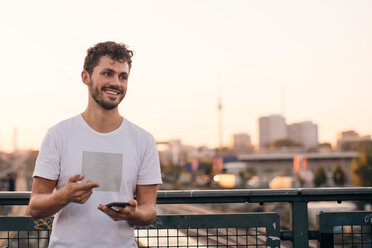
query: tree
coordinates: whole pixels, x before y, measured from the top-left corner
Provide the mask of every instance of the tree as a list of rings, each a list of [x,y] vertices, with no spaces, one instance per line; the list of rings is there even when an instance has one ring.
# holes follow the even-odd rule
[[[251,179],[251,178],[257,174],[256,170],[254,168],[250,167],[249,167],[244,171],[240,171],[239,175],[243,181]]]
[[[367,147],[372,147],[372,141],[370,140],[363,140],[361,141],[352,141],[342,142],[341,145],[341,151],[358,151],[363,150]]]
[[[299,173],[296,173],[295,175],[298,182],[299,182],[300,186],[300,187],[304,187],[305,181]]]
[[[355,185],[358,186],[367,187],[371,187],[372,185],[372,147],[370,146],[365,146],[361,148],[359,152],[359,156],[352,161],[352,177]]]
[[[334,183],[338,186],[343,186],[347,181],[346,172],[345,174],[344,170],[340,164],[337,164],[333,171],[333,177]]]
[[[315,186],[318,187],[324,184],[325,182],[326,184],[327,178],[326,173],[324,168],[323,167],[319,167],[315,170],[314,174],[314,178],[313,181]]]

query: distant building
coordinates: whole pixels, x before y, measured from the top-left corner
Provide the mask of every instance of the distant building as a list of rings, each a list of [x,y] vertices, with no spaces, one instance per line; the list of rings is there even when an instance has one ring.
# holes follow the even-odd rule
[[[260,151],[273,152],[288,151],[297,152],[309,150],[310,148],[314,148],[318,146],[318,126],[310,121],[305,121],[286,125],[285,118],[280,115],[269,115],[271,116],[259,117],[259,143]],[[270,147],[270,144],[274,145],[274,147]],[[272,143],[275,141],[279,141],[274,144]]]
[[[163,145],[164,145],[166,149],[158,150],[159,154],[160,161],[162,165],[180,165],[185,162],[190,153],[195,149],[194,147],[185,145],[182,144],[181,140],[177,139],[173,139],[168,141],[162,142],[158,142],[158,144]]]
[[[371,138],[370,135],[361,136],[356,132],[353,130],[349,130],[338,133],[337,137],[337,141],[336,150],[338,151],[357,150],[359,146],[360,143],[365,142],[371,142]]]
[[[232,137],[232,149],[235,154],[245,154],[253,152],[253,148],[251,142],[251,137],[249,134],[245,133],[240,133],[236,134],[233,134]]]
[[[305,121],[303,122],[295,123],[287,125],[287,127],[288,139],[289,139],[296,143],[301,145],[306,149],[313,148],[311,147],[316,147],[318,144],[318,126],[310,121]]]
[[[200,147],[191,149],[193,150],[188,153],[189,158],[190,157],[195,158],[203,158],[207,157],[211,158],[215,156],[216,154],[214,150],[209,148],[206,146],[202,146]]]
[[[182,145],[181,140],[177,139],[174,139],[169,141],[169,148],[168,148],[170,153],[171,159],[171,161],[173,165],[181,163],[180,162],[180,156]]]
[[[262,150],[272,142],[279,139],[283,139],[287,138],[287,127],[285,122],[285,118],[280,115],[269,115],[271,116],[267,116],[261,117],[259,119],[259,144],[260,150]]]
[[[354,151],[349,152],[311,153],[306,152],[304,153],[291,152],[287,153],[275,153],[247,154],[238,156],[238,161],[247,163],[247,168],[252,168],[260,177],[274,175],[281,173],[285,176],[295,176],[295,158],[302,158],[302,169],[304,169],[303,164],[305,158],[306,163],[306,170],[314,172],[318,167],[323,167],[328,175],[332,175],[335,166],[340,165],[348,175],[349,183],[352,184],[351,173],[352,160],[358,156],[358,152]]]

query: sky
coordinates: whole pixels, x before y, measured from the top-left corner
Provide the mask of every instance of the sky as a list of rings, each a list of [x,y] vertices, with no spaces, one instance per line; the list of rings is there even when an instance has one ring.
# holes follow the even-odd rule
[[[318,125],[319,141],[335,143],[338,132],[352,129],[363,135],[372,135],[372,82],[372,0],[316,0],[310,1],[258,0],[166,0],[148,1],[80,0],[48,1],[36,0],[0,1],[0,73],[0,150],[13,150],[13,130],[17,128],[17,146],[21,149],[38,149],[47,129],[60,121],[83,112],[87,104],[87,90],[80,77],[86,50],[98,42],[111,40],[124,43],[135,51],[127,95],[120,106],[120,114],[152,133],[157,140],[181,139],[184,144],[213,147],[218,145],[218,123],[217,98],[221,96],[223,108],[222,113],[223,144],[228,145],[232,134],[244,132],[251,135],[253,144],[258,144],[258,117],[273,114],[283,114],[288,123],[311,120]]]

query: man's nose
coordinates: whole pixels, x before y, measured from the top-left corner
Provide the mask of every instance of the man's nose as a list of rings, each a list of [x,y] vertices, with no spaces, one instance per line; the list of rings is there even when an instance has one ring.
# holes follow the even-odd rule
[[[119,76],[117,77],[113,77],[112,84],[115,85],[119,86],[120,85],[120,81]]]

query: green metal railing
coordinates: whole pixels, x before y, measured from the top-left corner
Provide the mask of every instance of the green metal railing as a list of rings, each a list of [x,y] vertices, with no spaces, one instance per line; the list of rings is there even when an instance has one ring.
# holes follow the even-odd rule
[[[308,209],[308,202],[327,201],[333,201],[337,202],[352,201],[372,202],[372,188],[326,188],[304,189],[274,189],[210,190],[158,191],[158,204],[199,204],[214,203],[218,204],[233,203],[264,203],[282,202],[289,203],[291,207],[290,230],[278,230],[283,223],[279,223],[279,213],[252,213],[235,215],[238,220],[242,220],[241,224],[228,214],[210,215],[186,215],[182,217],[173,215],[159,216],[153,225],[136,229],[136,236],[141,245],[153,247],[279,247],[279,241],[290,241],[293,246],[298,248],[309,247],[309,240],[318,241],[319,247],[371,247],[371,211],[339,212],[336,219],[336,213],[328,213],[324,212],[318,214],[318,226],[313,230],[309,230]],[[25,227],[29,224],[34,228],[35,224],[30,216],[19,220],[21,224],[12,224],[17,217],[0,217],[0,231],[10,230],[32,232]],[[30,192],[0,192],[0,205],[27,205],[29,200]],[[277,229],[273,233],[268,224],[274,225]],[[16,240],[21,240],[24,236],[37,234],[25,234]],[[242,240],[250,240],[256,239],[256,243]],[[274,245],[267,242],[275,241]],[[48,224],[42,223],[37,227]],[[19,225],[24,228],[15,228]],[[369,215],[369,221],[362,221],[367,219]],[[45,236],[49,234],[40,233]],[[184,218],[181,222],[180,218]],[[337,218],[338,222],[334,222]]]
[[[141,227],[137,229],[135,234],[139,247],[280,247],[280,226],[279,215],[275,213],[248,213],[244,214],[196,215],[177,215],[159,216],[153,225],[145,227]]]
[[[280,247],[280,236],[279,215],[275,213],[246,213],[244,214],[190,215],[174,215],[158,216],[154,224],[149,226],[136,228],[135,233],[136,240],[139,247],[247,247]],[[49,218],[40,220],[34,220],[29,217],[0,217],[0,247],[8,246],[11,247],[46,247],[49,241],[49,237],[53,218]]]
[[[335,212],[321,212],[317,214],[317,225],[319,232],[319,239],[320,247],[372,247],[372,239],[371,241],[372,233],[372,212],[360,211],[356,211],[352,212],[341,212],[343,213]]]

